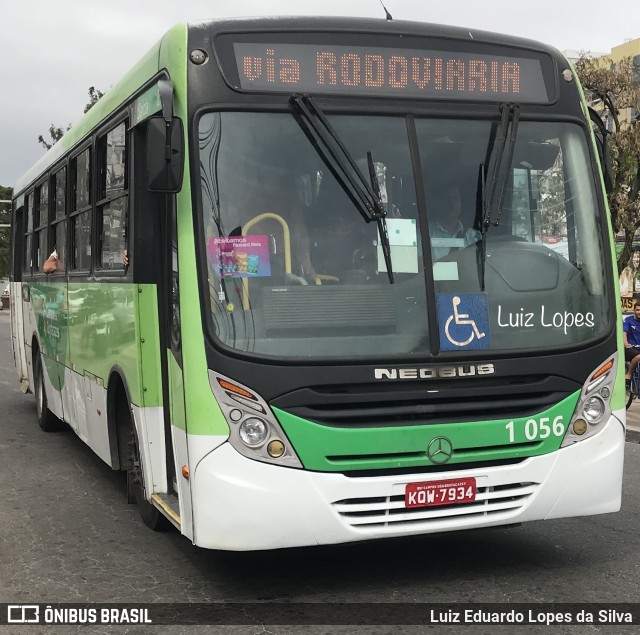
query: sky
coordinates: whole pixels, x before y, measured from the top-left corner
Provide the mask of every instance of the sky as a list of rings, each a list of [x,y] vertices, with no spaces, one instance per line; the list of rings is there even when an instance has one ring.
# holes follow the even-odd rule
[[[233,0],[229,2],[213,0],[8,0],[3,3],[0,36],[0,185],[11,186],[45,152],[36,139],[41,134],[46,135],[51,122],[62,127],[79,119],[87,102],[89,85],[106,92],[173,24],[220,17],[269,15],[339,15],[385,18],[379,0],[325,0],[321,3],[298,0]],[[522,4],[513,0],[495,0],[489,3],[476,0],[384,0],[393,18],[452,25],[511,34],[541,41],[563,50],[594,51],[606,53],[626,40],[640,38],[640,10],[635,0],[620,0],[610,6],[594,0],[539,0]]]

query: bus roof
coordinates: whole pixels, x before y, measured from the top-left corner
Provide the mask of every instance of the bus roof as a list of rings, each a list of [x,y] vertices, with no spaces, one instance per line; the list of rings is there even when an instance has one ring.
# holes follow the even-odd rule
[[[194,23],[176,25],[165,34],[131,69],[126,75],[107,91],[105,95],[56,143],[17,181],[14,187],[14,198],[19,195],[54,164],[63,155],[81,141],[115,110],[163,68],[160,61],[163,43],[173,37],[186,41],[188,30],[204,30],[217,33],[250,32],[310,32],[376,33],[403,36],[414,36],[430,38],[464,40],[480,43],[514,47],[542,52],[568,63],[557,49],[536,41],[486,31],[420,22],[366,18],[289,16],[285,17],[266,17],[217,19]]]
[[[461,40],[514,47],[548,53],[555,57],[559,55],[564,58],[557,48],[534,40],[492,32],[467,28],[422,22],[403,20],[390,21],[383,18],[330,17],[314,16],[288,16],[286,17],[265,17],[216,19],[188,24],[188,29],[204,29],[217,32],[285,32],[289,31],[306,32],[321,32],[326,31],[352,33],[371,33],[390,34]]]

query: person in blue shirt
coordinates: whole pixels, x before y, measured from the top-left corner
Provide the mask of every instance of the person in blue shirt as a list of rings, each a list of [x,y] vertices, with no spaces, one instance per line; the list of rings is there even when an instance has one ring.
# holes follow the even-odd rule
[[[628,371],[625,376],[628,381],[640,361],[640,300],[634,303],[634,313],[626,319],[623,325],[623,338],[625,350],[625,360],[630,363]]]

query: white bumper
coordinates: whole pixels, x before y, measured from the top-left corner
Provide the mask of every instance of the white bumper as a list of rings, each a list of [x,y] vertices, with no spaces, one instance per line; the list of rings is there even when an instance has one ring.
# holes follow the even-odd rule
[[[354,478],[340,474],[311,472],[275,466],[243,458],[227,442],[201,460],[191,478],[194,514],[194,543],[201,547],[229,550],[254,550],[336,543],[503,525],[527,521],[614,512],[620,509],[625,430],[621,422],[612,416],[601,432],[593,437],[551,454],[530,458],[513,465],[443,472]],[[433,507],[407,510],[403,507],[406,483],[457,478],[475,476],[478,490],[476,502],[447,508]]]

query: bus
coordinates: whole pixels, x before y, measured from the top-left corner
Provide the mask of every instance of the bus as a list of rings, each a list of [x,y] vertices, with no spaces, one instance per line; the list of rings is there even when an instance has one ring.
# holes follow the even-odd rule
[[[406,21],[289,17],[218,20],[173,27],[14,187],[11,274],[13,352],[22,389],[35,395],[38,422],[46,432],[69,426],[108,465],[127,474],[127,497],[152,529],[174,526],[198,547],[226,550],[260,550],[387,538],[613,512],[620,509],[625,432],[624,373],[619,330],[620,307],[603,173],[605,153],[573,68],[557,50],[532,41],[486,32]],[[52,254],[55,271],[41,272]]]

